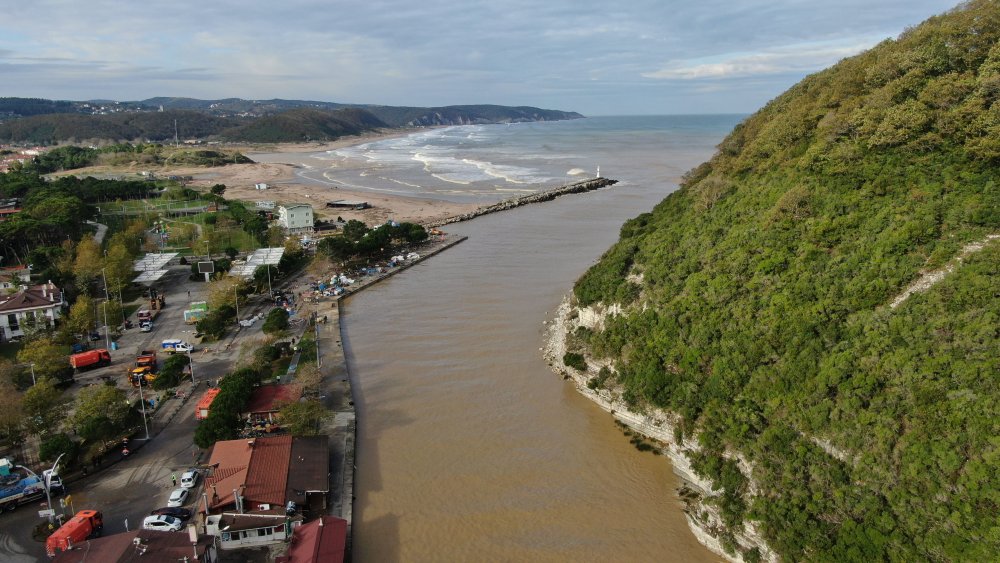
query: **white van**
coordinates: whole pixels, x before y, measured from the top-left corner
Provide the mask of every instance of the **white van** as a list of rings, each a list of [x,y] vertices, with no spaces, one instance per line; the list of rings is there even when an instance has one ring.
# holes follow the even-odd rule
[[[171,339],[162,341],[161,348],[169,354],[173,354],[179,352],[183,353],[192,352],[194,349],[193,345],[179,339]]]

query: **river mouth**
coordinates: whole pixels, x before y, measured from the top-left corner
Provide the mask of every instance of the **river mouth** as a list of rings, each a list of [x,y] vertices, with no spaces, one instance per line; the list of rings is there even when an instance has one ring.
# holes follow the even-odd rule
[[[664,560],[709,561],[718,559],[697,542],[688,527],[676,490],[679,484],[665,458],[637,451],[605,412],[578,394],[570,384],[555,376],[541,355],[545,325],[576,278],[615,240],[621,222],[658,202],[665,193],[633,186],[620,187],[567,197],[446,227],[447,231],[470,237],[467,241],[347,300],[343,308],[345,347],[355,389],[358,420],[356,495],[353,547],[356,561],[529,560]]]

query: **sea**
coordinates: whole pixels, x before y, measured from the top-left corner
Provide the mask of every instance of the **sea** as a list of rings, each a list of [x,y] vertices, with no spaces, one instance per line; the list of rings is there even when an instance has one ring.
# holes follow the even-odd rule
[[[686,116],[650,116],[598,117],[561,121],[459,126],[428,129],[401,137],[384,139],[313,155],[314,165],[299,171],[299,175],[315,183],[350,189],[460,202],[489,203],[553,187],[600,174],[621,181],[673,186],[683,173],[706,158],[721,139],[744,116],[730,115]]]
[[[301,172],[321,190],[327,185],[460,202],[492,202],[598,174],[620,181],[613,187],[536,204],[445,227],[468,240],[384,282],[348,298],[343,305],[342,329],[358,415],[353,548],[354,561],[717,561],[721,558],[701,545],[689,527],[676,489],[680,486],[666,458],[637,450],[608,414],[576,392],[547,365],[540,350],[548,322],[576,279],[616,240],[622,222],[648,210],[675,190],[683,173],[712,156],[718,144],[743,115],[597,117],[567,121],[435,128],[314,155],[315,165]]]

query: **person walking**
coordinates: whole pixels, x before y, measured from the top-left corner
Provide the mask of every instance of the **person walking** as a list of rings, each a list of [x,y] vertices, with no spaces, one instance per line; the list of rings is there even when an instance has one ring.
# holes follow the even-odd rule
[[[171,474],[171,479],[174,487],[175,486],[176,488],[177,482],[177,478],[175,474]]]

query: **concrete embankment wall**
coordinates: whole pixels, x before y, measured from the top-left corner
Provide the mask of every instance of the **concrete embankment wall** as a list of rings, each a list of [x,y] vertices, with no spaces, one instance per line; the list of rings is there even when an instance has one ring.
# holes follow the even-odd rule
[[[328,318],[328,322],[319,325],[319,347],[321,351],[324,395],[324,403],[333,415],[324,423],[323,433],[330,437],[331,460],[329,513],[347,520],[347,546],[348,560],[352,551],[353,511],[356,446],[356,415],[351,377],[343,347],[343,328],[340,321],[342,299],[409,268],[465,240],[465,236],[447,236],[421,249],[420,258],[359,282],[333,301],[331,308],[320,313]]]
[[[448,224],[470,220],[480,216],[507,210],[534,203],[549,201],[563,195],[587,192],[614,185],[618,181],[600,177],[592,179],[583,180],[545,191],[502,201],[498,203],[482,207],[470,213],[454,216],[443,220],[427,223],[426,227],[437,227]]]

